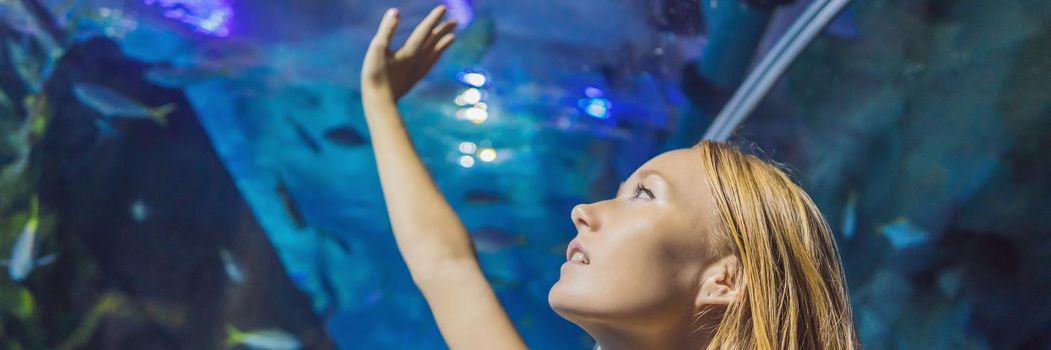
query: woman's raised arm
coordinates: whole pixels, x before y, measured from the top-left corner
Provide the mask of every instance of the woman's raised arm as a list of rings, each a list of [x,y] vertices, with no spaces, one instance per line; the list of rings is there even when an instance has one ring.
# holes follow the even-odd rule
[[[419,159],[406,132],[396,101],[427,73],[454,40],[455,22],[449,21],[439,24],[445,13],[445,6],[438,6],[416,27],[404,45],[396,50],[391,50],[391,40],[400,20],[397,9],[388,10],[371,42],[362,67],[361,86],[363,106],[374,150],[383,193],[396,242],[415,282],[428,302],[442,335],[451,349],[524,349],[525,345],[481,271],[472,242],[462,222],[440,192]]]

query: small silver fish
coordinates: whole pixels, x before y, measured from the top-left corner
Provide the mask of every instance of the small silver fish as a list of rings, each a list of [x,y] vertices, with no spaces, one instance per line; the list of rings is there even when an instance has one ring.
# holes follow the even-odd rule
[[[241,284],[244,280],[244,276],[230,253],[227,249],[223,248],[219,252],[221,260],[222,260],[225,272],[230,279],[232,281],[237,284]]]
[[[882,226],[880,230],[895,248],[899,250],[926,242],[929,238],[928,232],[921,228],[914,225],[906,218],[902,217],[892,222]]]
[[[1,264],[7,266],[9,276],[14,282],[22,281],[34,268],[46,265],[54,261],[56,255],[52,254],[39,259],[35,259],[35,244],[36,234],[39,223],[39,208],[38,199],[34,197],[32,201],[31,216],[19,237],[13,246],[10,259]]]
[[[294,336],[283,330],[277,329],[272,329],[256,330],[244,332],[229,324],[227,329],[228,333],[227,342],[228,346],[242,345],[250,349],[265,350],[296,350],[302,348],[299,340]]]
[[[154,108],[148,107],[143,104],[113,90],[106,87],[88,83],[76,83],[73,88],[74,95],[80,102],[90,107],[107,118],[125,118],[134,119],[147,118],[152,119],[162,126],[167,124],[167,115],[176,109],[176,105],[172,103]]]

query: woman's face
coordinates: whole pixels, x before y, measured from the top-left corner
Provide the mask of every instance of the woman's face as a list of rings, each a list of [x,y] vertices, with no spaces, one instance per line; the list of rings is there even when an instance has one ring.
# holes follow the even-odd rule
[[[615,198],[574,207],[571,216],[578,232],[576,239],[582,245],[587,259],[587,264],[568,262],[561,266],[561,277],[549,292],[549,303],[559,315],[581,326],[613,323],[622,326],[632,323],[651,325],[677,321],[692,314],[700,282],[700,272],[713,256],[708,237],[710,233],[709,224],[714,217],[714,205],[700,161],[700,150],[690,148],[666,152],[648,161],[622,183]]]

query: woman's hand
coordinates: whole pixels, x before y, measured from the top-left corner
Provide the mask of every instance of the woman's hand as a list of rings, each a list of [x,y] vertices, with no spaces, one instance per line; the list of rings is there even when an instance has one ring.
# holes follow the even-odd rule
[[[386,12],[377,32],[370,44],[362,67],[361,82],[362,94],[385,94],[396,101],[429,72],[445,50],[452,44],[454,37],[452,33],[456,26],[456,21],[448,20],[438,25],[439,21],[444,17],[446,10],[445,5],[439,5],[433,9],[423,21],[415,28],[406,42],[400,49],[392,50],[391,45],[392,38],[400,20],[400,15],[397,9],[391,9]]]

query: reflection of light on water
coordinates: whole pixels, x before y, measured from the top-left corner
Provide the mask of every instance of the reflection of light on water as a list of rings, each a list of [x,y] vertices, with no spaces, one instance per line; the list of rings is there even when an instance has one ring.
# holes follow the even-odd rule
[[[458,74],[457,80],[466,85],[470,86],[455,97],[454,101],[456,105],[461,107],[454,113],[457,119],[469,121],[476,124],[483,124],[489,118],[488,104],[483,101],[486,97],[482,88],[486,87],[489,82],[487,75],[480,71],[466,70]],[[475,143],[466,141],[459,144],[458,149],[463,155],[458,158],[459,165],[465,168],[474,167],[475,161],[474,153],[479,150]],[[477,155],[482,162],[491,162],[497,158],[496,151],[491,148],[484,148]]]
[[[473,20],[474,12],[469,0],[443,0],[448,10],[449,18],[456,21],[458,28],[464,28]]]
[[[469,155],[464,155],[459,158],[459,163],[462,167],[466,168],[470,168],[474,166],[475,161],[473,157]]]
[[[479,89],[475,88],[469,88],[457,96],[454,101],[457,105],[462,106],[472,105],[476,104],[480,104],[483,97],[482,93]]]
[[[483,74],[479,72],[468,72],[470,73],[465,73],[460,76],[460,81],[468,85],[475,87],[483,87],[487,81],[487,77]]]
[[[480,160],[484,162],[491,162],[496,159],[496,152],[494,149],[490,148],[485,148],[480,151],[478,155]]]
[[[476,88],[470,88],[466,90],[460,95],[463,97],[463,101],[467,104],[475,104],[480,102],[482,97],[481,91]]]
[[[468,154],[472,154],[475,152],[476,148],[476,144],[472,142],[461,142],[459,146],[459,150],[461,153]]]
[[[228,0],[144,0],[144,4],[151,5],[156,4],[164,8],[163,16],[183,22],[194,26],[196,31],[215,36],[224,37],[229,35],[229,25],[233,12],[232,7],[228,4]]]
[[[609,117],[609,108],[611,107],[611,103],[606,98],[586,98],[578,101],[579,106],[584,109],[585,113],[593,117],[601,119],[605,119]]]
[[[466,119],[477,124],[482,123],[486,121],[488,117],[488,113],[486,110],[476,107],[472,107],[467,109],[465,113]]]
[[[464,108],[457,111],[456,116],[458,119],[462,119],[470,121],[477,124],[480,124],[486,121],[488,117],[488,112],[484,109],[476,107],[471,107],[467,108]]]
[[[471,121],[476,124],[482,124],[489,118],[488,105],[482,101],[486,98],[485,93],[481,88],[485,86],[489,81],[487,76],[480,71],[470,70],[466,70],[458,74],[457,79],[461,82],[472,87],[466,89],[456,96],[454,100],[455,104],[465,108],[460,108],[455,115],[458,119]]]

